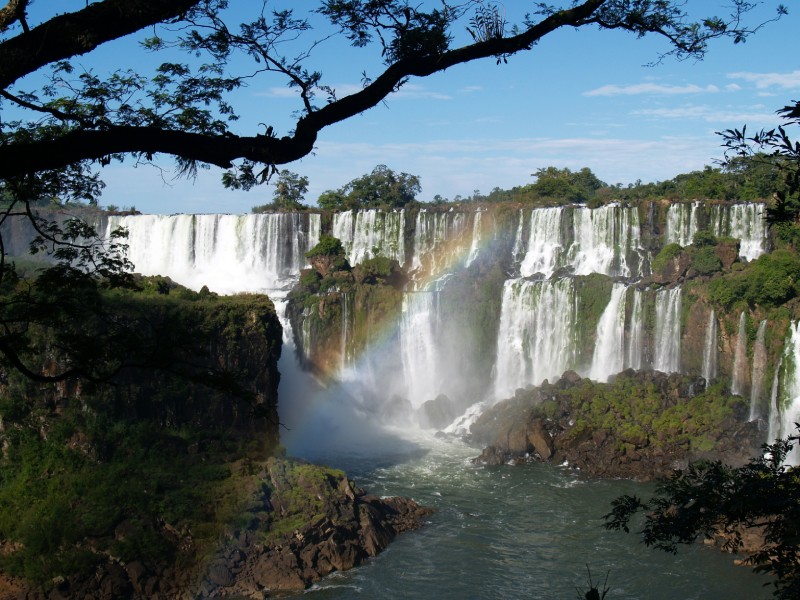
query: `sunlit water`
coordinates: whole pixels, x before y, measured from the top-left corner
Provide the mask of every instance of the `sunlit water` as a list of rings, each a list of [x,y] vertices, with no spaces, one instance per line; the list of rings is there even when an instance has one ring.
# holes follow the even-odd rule
[[[334,574],[304,593],[315,600],[354,598],[476,599],[521,598],[579,598],[576,588],[586,589],[587,564],[596,583],[608,574],[609,600],[634,598],[649,599],[767,598],[771,590],[762,586],[767,579],[733,563],[733,558],[701,544],[683,548],[677,556],[645,548],[634,535],[604,531],[601,516],[609,510],[611,500],[623,493],[649,494],[653,487],[626,481],[585,481],[567,469],[541,464],[518,466],[484,467],[470,462],[479,451],[459,441],[440,440],[422,433],[394,435],[386,432],[375,438],[382,440],[371,449],[368,442],[358,451],[290,448],[296,454],[343,469],[369,492],[384,495],[407,495],[436,510],[422,529],[401,535],[383,554],[350,572]]]

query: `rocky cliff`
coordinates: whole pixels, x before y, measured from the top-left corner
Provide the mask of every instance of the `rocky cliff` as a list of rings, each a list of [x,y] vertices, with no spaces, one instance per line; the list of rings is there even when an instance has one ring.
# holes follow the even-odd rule
[[[656,372],[637,372],[630,370],[616,375],[607,383],[591,382],[570,371],[555,383],[518,391],[515,397],[498,403],[483,413],[470,429],[471,441],[487,446],[478,460],[487,464],[500,464],[530,460],[541,460],[557,465],[566,465],[589,477],[618,477],[646,480],[661,478],[697,459],[722,459],[733,465],[743,464],[757,453],[764,435],[757,422],[746,422],[749,404],[740,397],[729,395],[722,385],[707,387],[704,379]]]

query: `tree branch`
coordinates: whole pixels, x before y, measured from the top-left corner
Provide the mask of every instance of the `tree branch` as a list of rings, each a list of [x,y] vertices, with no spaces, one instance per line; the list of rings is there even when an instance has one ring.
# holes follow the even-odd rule
[[[104,0],[89,5],[82,10],[57,16],[30,30],[0,43],[0,87],[5,88],[21,77],[53,62],[84,54],[107,42],[137,31],[145,27],[179,16],[197,4],[200,0],[162,0],[155,2],[144,0]],[[15,0],[11,0],[4,10],[15,4]],[[23,9],[28,1],[19,1]]]
[[[0,178],[56,168],[82,160],[97,160],[113,154],[130,153],[156,154],[165,153],[230,169],[234,160],[245,159],[264,164],[284,164],[297,160],[310,153],[320,131],[326,127],[347,119],[377,105],[410,76],[424,77],[456,65],[487,57],[512,54],[529,48],[544,36],[562,27],[578,25],[602,5],[606,0],[589,0],[576,7],[555,13],[517,36],[487,40],[431,57],[408,58],[394,63],[380,76],[361,91],[337,100],[300,119],[293,136],[280,138],[265,136],[246,137],[229,135],[213,136],[151,127],[115,126],[96,131],[74,130],[59,138],[9,144],[0,147]]]
[[[19,21],[25,33],[30,32],[25,17],[27,6],[30,0],[9,0],[6,6],[0,9],[0,32],[6,31],[14,22]]]

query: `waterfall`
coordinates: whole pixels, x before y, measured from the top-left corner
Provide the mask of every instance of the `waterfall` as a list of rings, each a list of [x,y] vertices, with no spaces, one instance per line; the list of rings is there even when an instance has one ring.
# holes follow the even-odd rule
[[[728,206],[716,205],[712,208],[712,229],[719,238],[725,236],[735,238],[740,240],[739,256],[748,260],[753,260],[766,251],[767,237],[766,205],[762,203],[742,203]]]
[[[800,367],[800,326],[800,322],[791,322],[780,367],[780,379],[779,384],[773,388],[773,400],[771,404],[769,442],[797,433],[794,423],[800,421]],[[794,466],[800,465],[800,450],[796,446],[786,460],[787,464]]]
[[[731,394],[745,396],[745,384],[747,361],[747,344],[746,321],[746,315],[742,311],[740,317],[732,371],[731,388]]]
[[[644,346],[643,342],[644,312],[643,292],[637,288],[632,288],[633,300],[630,317],[630,323],[628,329],[628,338],[626,352],[625,367],[638,370],[642,368],[643,364],[643,350]]]
[[[473,223],[472,239],[468,256],[466,260],[465,267],[469,267],[476,259],[479,253],[481,240],[482,211],[475,211]]]
[[[342,320],[341,327],[340,350],[340,377],[343,377],[346,372],[349,365],[348,357],[349,355],[349,351],[348,344],[349,340],[348,297],[348,293],[341,293],[341,304]]]
[[[667,210],[665,244],[676,243],[682,246],[687,246],[692,244],[694,236],[698,229],[698,220],[697,215],[701,202],[694,202],[690,204],[684,203],[679,203],[671,204]]]
[[[558,267],[562,266],[561,260],[563,252],[562,219],[565,213],[563,207],[536,208],[531,211],[529,234],[527,244],[527,250],[520,266],[520,274],[525,277],[541,273],[548,279]]]
[[[426,292],[412,292],[404,294],[400,327],[400,337],[402,364],[408,399],[416,409],[426,401],[435,398],[438,392],[437,362],[436,326],[439,322],[438,307],[438,292],[424,291]]]
[[[758,420],[761,416],[761,392],[763,385],[763,381],[767,365],[767,351],[765,340],[767,321],[763,319],[759,326],[753,353],[751,390],[749,421]]]
[[[600,273],[612,276],[630,276],[634,274],[627,262],[627,253],[640,247],[640,232],[638,213],[635,209],[614,204],[609,204],[595,209],[579,207],[573,210],[574,241],[569,253],[569,262],[574,265],[575,275],[584,275],[594,273]]]
[[[106,235],[117,226],[128,230],[128,257],[133,262],[136,271],[145,275],[164,275],[192,289],[200,289],[204,284],[218,293],[260,292],[287,288],[293,284],[301,269],[306,263],[305,254],[319,239],[320,217],[316,214],[284,213],[246,215],[145,215],[109,217]]]
[[[512,252],[512,259],[515,264],[519,263],[524,259],[525,249],[525,243],[523,239],[524,235],[524,228],[525,218],[524,209],[519,209],[519,218],[515,235],[515,240]]]
[[[397,260],[403,266],[406,260],[405,251],[404,233],[405,227],[405,214],[404,210],[387,212],[376,209],[367,210],[349,211],[333,214],[332,235],[340,240],[344,247],[351,265],[359,264],[367,259],[379,256]]]
[[[625,298],[627,286],[620,283],[615,283],[612,289],[611,297],[598,323],[596,331],[596,342],[589,377],[594,380],[604,382],[613,374],[620,372],[623,368],[625,352]]]
[[[531,384],[537,385],[546,379],[557,378],[573,364],[575,349],[575,293],[572,281],[569,277],[556,280],[532,281],[523,279],[507,280],[504,285],[500,323],[497,343],[495,381],[495,398],[500,399],[512,396],[516,388]]]
[[[572,266],[576,275],[598,273],[614,276],[641,276],[640,265],[629,265],[629,257],[641,252],[641,235],[637,209],[630,207],[624,207],[617,204],[609,204],[595,209],[582,206],[540,208],[532,209],[527,240],[523,237],[524,219],[521,215],[514,251],[515,261],[525,250],[520,266],[521,276],[529,276],[540,273],[549,278],[560,267]]]
[[[465,253],[468,238],[465,234],[467,227],[467,219],[465,213],[452,211],[442,212],[429,212],[424,209],[418,211],[414,235],[414,244],[411,265],[412,270],[417,272],[416,279],[432,280],[439,277],[462,260]]]
[[[672,289],[662,290],[656,293],[655,311],[655,325],[653,369],[667,373],[680,371],[681,311],[681,287],[677,286]]]
[[[705,380],[707,386],[717,377],[718,357],[717,339],[718,335],[715,311],[712,309],[709,316],[704,345],[702,368],[702,376]]]

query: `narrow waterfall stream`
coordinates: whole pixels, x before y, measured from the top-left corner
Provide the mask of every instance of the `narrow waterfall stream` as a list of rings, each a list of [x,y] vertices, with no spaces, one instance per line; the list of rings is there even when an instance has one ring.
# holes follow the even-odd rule
[[[717,334],[717,323],[715,311],[711,310],[709,315],[709,319],[706,331],[704,346],[702,369],[702,376],[707,382],[711,382],[717,375],[718,361]]]

